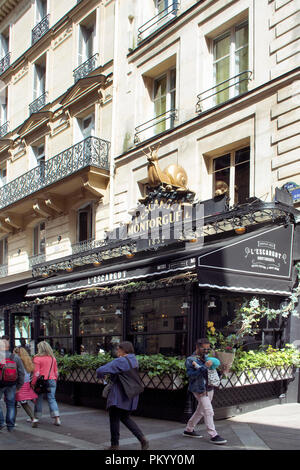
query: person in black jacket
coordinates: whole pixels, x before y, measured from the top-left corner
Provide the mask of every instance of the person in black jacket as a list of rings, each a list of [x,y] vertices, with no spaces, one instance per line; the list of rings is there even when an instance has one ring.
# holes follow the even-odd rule
[[[17,369],[17,374],[16,381],[12,382],[5,382],[0,378],[0,400],[4,394],[5,399],[6,409],[6,425],[5,424],[3,412],[0,406],[0,431],[4,429],[7,425],[7,431],[12,432],[15,426],[15,396],[16,392],[21,388],[24,382],[24,370],[23,365],[21,360],[18,356],[14,354],[9,351],[9,341],[6,339],[0,339],[0,363],[3,363],[8,358],[16,363]]]

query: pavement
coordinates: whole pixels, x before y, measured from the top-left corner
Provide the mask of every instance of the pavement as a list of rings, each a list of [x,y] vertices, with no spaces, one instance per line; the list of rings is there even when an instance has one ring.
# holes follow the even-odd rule
[[[150,442],[150,451],[164,452],[169,451],[177,452],[214,450],[220,452],[250,450],[300,450],[300,403],[293,403],[271,406],[231,418],[215,421],[217,432],[229,442],[225,445],[219,446],[210,443],[204,424],[200,424],[197,429],[202,433],[202,438],[192,438],[183,436],[184,425],[178,422],[139,417],[132,417],[142,429]],[[47,402],[44,402],[44,415],[41,419],[37,428],[32,428],[30,423],[26,422],[27,417],[23,409],[19,408],[16,423],[16,427],[12,433],[7,432],[6,427],[0,432],[0,451],[47,451],[60,450],[99,451],[110,445],[109,419],[106,411],[79,406],[75,406],[59,403],[62,426],[54,426],[48,412]],[[125,427],[121,424],[120,450],[133,452],[140,449],[139,443]],[[118,452],[117,455],[124,455],[129,453]]]

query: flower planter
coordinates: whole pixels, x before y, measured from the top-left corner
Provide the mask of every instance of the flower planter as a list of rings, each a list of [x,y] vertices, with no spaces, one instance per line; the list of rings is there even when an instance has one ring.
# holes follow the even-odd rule
[[[233,363],[235,355],[235,352],[216,351],[215,353],[217,358],[220,360],[221,364],[221,369],[224,374],[229,373],[231,367]]]
[[[285,380],[293,378],[293,366],[287,366],[286,368],[277,366],[278,367],[265,368],[251,369],[244,371],[235,373],[231,372],[225,376],[222,377],[221,382],[221,388],[225,388],[238,387],[244,386],[264,383]]]

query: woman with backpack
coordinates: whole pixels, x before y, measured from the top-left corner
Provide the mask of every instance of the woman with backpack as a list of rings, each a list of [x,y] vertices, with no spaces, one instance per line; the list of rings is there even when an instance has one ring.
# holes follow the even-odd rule
[[[137,409],[139,394],[129,398],[126,394],[118,377],[119,373],[128,372],[131,368],[138,369],[138,362],[134,353],[134,349],[131,342],[124,341],[119,344],[116,352],[118,357],[105,365],[97,369],[97,377],[102,378],[109,373],[112,377],[112,385],[107,397],[107,408],[109,411],[111,438],[111,445],[108,450],[119,450],[120,425],[120,421],[134,434],[141,444],[141,449],[144,450],[148,449],[149,443],[141,430],[130,416],[130,412]]]
[[[15,396],[16,404],[16,412],[15,417],[17,414],[17,403],[19,402],[30,419],[33,427],[37,427],[38,420],[34,416],[33,411],[28,402],[34,400],[38,398],[37,394],[34,392],[30,384],[31,380],[35,367],[28,353],[25,348],[21,347],[16,347],[14,350],[14,354],[18,355],[23,363],[24,371],[24,383],[21,388],[17,391]]]
[[[34,375],[32,381],[33,388],[39,376],[44,376],[44,379],[47,380],[47,399],[51,417],[54,418],[54,425],[60,426],[61,424],[60,415],[55,396],[58,372],[57,362],[51,347],[45,340],[37,344],[38,352],[33,360],[35,367]],[[43,393],[39,394],[35,404],[34,412],[35,418],[39,419],[42,415]]]

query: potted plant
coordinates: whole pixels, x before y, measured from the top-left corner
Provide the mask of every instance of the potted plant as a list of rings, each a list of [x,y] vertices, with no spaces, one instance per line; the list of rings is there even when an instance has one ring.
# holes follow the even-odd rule
[[[220,332],[216,330],[213,322],[209,321],[208,320],[207,325],[206,336],[210,343],[213,350],[214,350],[216,357],[220,360],[221,364],[221,369],[224,374],[228,373],[234,360],[236,347],[238,342],[238,338],[235,334],[231,334],[227,336]]]

